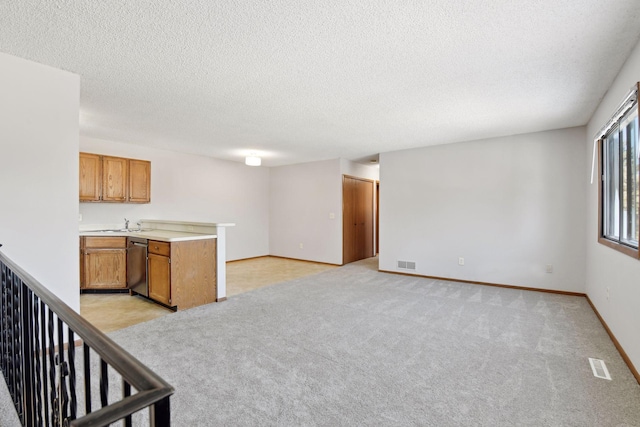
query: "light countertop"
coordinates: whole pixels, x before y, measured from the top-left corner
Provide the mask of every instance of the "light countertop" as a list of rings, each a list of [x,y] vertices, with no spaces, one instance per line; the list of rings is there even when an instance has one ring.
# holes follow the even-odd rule
[[[137,227],[130,227],[130,231],[121,231],[126,227],[126,223],[112,224],[102,224],[80,225],[79,230],[79,236],[89,236],[106,237],[110,236],[119,237],[135,237],[145,239],[172,242],[195,240],[214,239],[219,237],[224,238],[224,228],[234,226],[234,223],[211,223],[146,219],[142,219],[136,223],[143,230],[135,231]]]
[[[90,230],[86,231],[80,231],[79,236],[106,237],[133,237],[151,240],[155,240],[169,242],[174,242],[194,240],[214,239],[218,236],[214,234],[192,233],[188,232],[153,229],[138,232],[136,231],[94,231]]]

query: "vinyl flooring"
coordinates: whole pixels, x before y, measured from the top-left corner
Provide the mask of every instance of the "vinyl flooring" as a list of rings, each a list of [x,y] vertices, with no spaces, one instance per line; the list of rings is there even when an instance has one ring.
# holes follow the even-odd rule
[[[286,259],[269,256],[251,259],[227,262],[227,298],[262,287],[315,274],[335,268],[336,266],[305,261]],[[81,315],[100,330],[106,333],[111,332],[173,313],[173,311],[140,296],[130,296],[127,292],[118,294],[81,294],[80,299],[80,309]]]

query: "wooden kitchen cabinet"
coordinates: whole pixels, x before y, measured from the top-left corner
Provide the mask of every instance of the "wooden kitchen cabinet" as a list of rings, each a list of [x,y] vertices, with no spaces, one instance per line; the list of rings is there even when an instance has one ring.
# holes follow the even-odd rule
[[[81,202],[94,201],[100,201],[102,194],[102,161],[101,156],[95,154],[85,153],[80,153],[79,162],[79,198]]]
[[[151,174],[150,170],[151,164],[149,161],[129,159],[129,182],[128,201],[134,203],[150,203],[150,178]]]
[[[80,237],[81,252],[80,254],[81,262],[81,290],[114,289],[126,289],[126,237]]]
[[[128,195],[128,180],[129,176],[128,169],[128,159],[116,157],[102,156],[102,167],[103,171],[102,186],[102,201],[115,202],[126,202]]]
[[[172,305],[171,292],[171,269],[170,248],[170,244],[165,242],[149,241],[148,250],[148,284],[149,298],[166,305]]]
[[[151,177],[150,173],[151,165],[149,161],[109,156],[87,153],[80,153],[79,188],[80,202],[150,203],[150,183]]]
[[[149,298],[166,305],[174,307],[179,310],[186,309],[216,301],[216,239],[204,239],[189,241],[165,242],[149,240],[148,245],[148,274]]]

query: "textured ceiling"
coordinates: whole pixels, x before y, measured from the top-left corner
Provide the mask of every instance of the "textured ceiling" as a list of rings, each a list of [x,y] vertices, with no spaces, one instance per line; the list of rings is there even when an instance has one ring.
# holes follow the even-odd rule
[[[542,0],[534,1],[488,0],[407,1],[389,0],[279,0],[267,1],[245,0],[100,0],[3,0],[0,4],[0,51],[81,74],[80,128],[83,135],[240,161],[251,149],[262,155],[267,166],[341,157],[355,160],[386,151],[582,125],[586,123],[640,36],[640,0]]]

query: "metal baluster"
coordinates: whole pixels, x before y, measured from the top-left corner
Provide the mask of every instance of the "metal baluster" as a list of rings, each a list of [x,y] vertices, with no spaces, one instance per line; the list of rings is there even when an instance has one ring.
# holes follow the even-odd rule
[[[107,364],[101,357],[100,362],[101,375],[100,378],[100,394],[102,408],[108,405],[108,370],[107,372],[108,366]]]
[[[59,416],[57,396],[55,372],[56,368],[55,357],[54,322],[54,312],[49,308],[48,311],[48,335],[49,339],[48,343],[49,357],[49,377],[51,386],[50,391],[51,413],[51,425],[59,425]]]
[[[170,402],[169,397],[165,397],[151,406],[150,409],[150,426],[161,427],[170,427]]]
[[[44,402],[44,425],[49,427],[49,405],[48,394],[47,361],[47,357],[46,322],[46,304],[42,303],[40,305],[40,317],[42,326],[41,330],[42,348],[41,356],[42,360],[42,376],[43,382],[42,395],[42,399]],[[50,367],[53,369],[53,366]]]
[[[32,301],[32,293],[26,284],[22,283],[20,287],[21,315],[22,313],[21,325],[22,357],[20,361],[22,374],[21,378],[23,389],[22,403],[23,405],[23,423],[28,426],[34,425],[34,412],[35,408],[34,391],[35,387],[34,380],[33,364],[34,360],[33,344]]]
[[[123,377],[123,398],[125,399],[130,396],[131,396],[131,386]],[[131,414],[126,417],[125,416],[124,423],[125,427],[132,427],[132,416]]]
[[[33,335],[35,338],[35,343],[33,351],[35,362],[35,377],[36,389],[34,394],[36,402],[36,417],[35,421],[37,426],[43,426],[42,411],[42,399],[43,393],[41,377],[41,363],[40,361],[43,356],[42,348],[40,344],[40,311],[39,309],[41,305],[39,298],[34,296],[33,314],[34,322],[34,328]]]
[[[76,385],[75,355],[75,345],[74,332],[68,327],[68,339],[69,345],[68,349],[69,369],[70,405],[70,420],[73,420],[77,418],[77,408]]]
[[[15,387],[14,403],[20,418],[24,422],[23,397],[22,368],[21,365],[22,354],[21,349],[22,345],[21,340],[20,316],[21,312],[20,307],[20,294],[21,280],[14,274],[12,274],[12,280],[13,284],[12,288],[13,308],[13,342],[12,346],[13,362],[13,372]]]
[[[90,360],[90,348],[85,342],[83,345],[84,357],[83,356],[84,371],[85,393],[85,413],[88,414],[92,412],[91,395],[91,383]]]
[[[14,289],[13,282],[13,274],[11,270],[7,270],[7,302],[8,306],[7,321],[7,329],[8,333],[7,342],[7,368],[5,376],[7,379],[7,385],[13,399],[15,406],[15,396],[16,390],[14,370],[14,335],[15,331],[14,324],[14,302],[13,293]]]
[[[68,374],[68,367],[64,358],[64,326],[65,326],[60,318],[58,318],[57,326],[58,328],[58,352],[60,372],[59,385],[60,389],[59,393],[60,397],[61,419],[64,423],[68,415],[68,402],[69,402],[67,390],[67,383],[66,378]]]
[[[7,299],[7,288],[8,284],[6,272],[7,268],[4,263],[0,263],[0,270],[2,290],[1,299],[1,309],[0,316],[1,314],[0,325],[3,327],[0,335],[1,354],[0,355],[0,366],[2,370],[3,376],[5,376],[5,380],[8,384],[6,380],[7,365],[8,337],[8,322]]]

